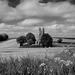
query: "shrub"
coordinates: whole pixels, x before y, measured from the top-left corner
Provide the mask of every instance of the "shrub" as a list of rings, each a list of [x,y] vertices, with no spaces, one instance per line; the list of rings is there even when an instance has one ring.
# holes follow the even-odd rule
[[[33,33],[29,33],[26,35],[26,39],[28,42],[31,42],[31,44],[35,44],[36,39],[34,34]],[[32,39],[32,40],[31,41],[31,39]],[[29,40],[30,41],[28,41],[28,40]]]
[[[51,36],[50,35],[45,33],[46,34],[43,34],[41,38],[41,42],[39,43],[41,43],[43,47],[52,47],[53,40]]]
[[[20,46],[24,46],[23,45],[26,41],[26,37],[25,36],[21,36],[16,39],[17,43],[20,43]]]
[[[62,43],[62,38],[59,38],[57,41],[58,43]]]

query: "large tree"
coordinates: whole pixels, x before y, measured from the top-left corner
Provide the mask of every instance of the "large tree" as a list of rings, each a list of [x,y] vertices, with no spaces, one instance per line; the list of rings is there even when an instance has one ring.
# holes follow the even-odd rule
[[[3,37],[0,33],[0,41],[3,41]]]
[[[4,33],[5,34],[0,34],[0,41],[5,41],[9,39],[9,36],[8,35]]]
[[[40,43],[41,43],[43,47],[52,47],[53,40],[51,36],[48,34],[46,33],[42,35]]]
[[[9,36],[8,35],[4,33],[3,35],[2,33],[3,39],[4,41],[9,39]]]
[[[32,44],[35,44],[36,39],[34,34],[33,33],[29,33],[26,35],[26,39],[29,43],[31,40]]]
[[[23,46],[23,45],[26,41],[26,37],[25,36],[21,36],[16,39],[17,43],[21,44],[20,45],[20,47]]]

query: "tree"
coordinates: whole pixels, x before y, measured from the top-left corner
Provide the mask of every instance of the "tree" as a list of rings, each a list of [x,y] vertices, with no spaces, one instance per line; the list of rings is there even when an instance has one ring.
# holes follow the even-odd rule
[[[0,41],[4,41],[8,40],[9,36],[6,34],[0,34]]]
[[[26,41],[26,37],[25,36],[21,36],[16,39],[17,43],[20,43],[20,47],[23,46],[23,45]]]
[[[3,41],[3,37],[0,33],[0,41]]]
[[[4,33],[3,35],[2,33],[3,39],[3,41],[5,41],[9,39],[9,36],[8,35]]]
[[[45,34],[42,35],[40,43],[41,43],[43,47],[52,47],[53,40],[51,36],[50,35],[45,33]]]
[[[28,33],[26,36],[26,40],[28,41],[29,39],[29,43],[31,40],[32,44],[35,44],[36,39],[34,34],[32,33]]]
[[[58,43],[62,43],[62,38],[59,38],[57,41]]]

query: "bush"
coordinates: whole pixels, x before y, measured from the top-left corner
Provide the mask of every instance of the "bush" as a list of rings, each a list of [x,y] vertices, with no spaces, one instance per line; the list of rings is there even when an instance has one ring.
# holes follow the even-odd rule
[[[59,38],[57,41],[58,43],[62,43],[62,38]]]
[[[21,36],[16,39],[17,43],[20,43],[20,46],[24,46],[23,45],[26,41],[26,37],[25,36]]]
[[[32,33],[28,33],[26,36],[26,40],[29,42],[30,42],[31,39],[31,44],[35,44],[36,39],[34,34]],[[29,40],[30,41],[28,41],[28,40]]]
[[[48,34],[43,34],[41,38],[41,42],[39,43],[41,43],[43,47],[52,47],[53,40],[52,37]]]

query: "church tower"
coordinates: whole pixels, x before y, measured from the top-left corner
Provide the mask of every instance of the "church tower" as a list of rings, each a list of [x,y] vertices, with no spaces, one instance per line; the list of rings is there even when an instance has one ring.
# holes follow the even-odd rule
[[[39,38],[38,41],[40,46],[41,36],[42,38],[42,36],[45,32],[44,28],[40,28],[39,26]]]
[[[42,31],[40,27],[39,30],[39,41],[41,39]]]

